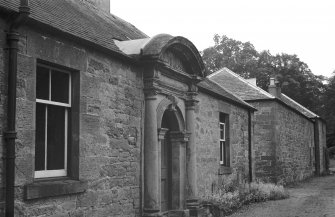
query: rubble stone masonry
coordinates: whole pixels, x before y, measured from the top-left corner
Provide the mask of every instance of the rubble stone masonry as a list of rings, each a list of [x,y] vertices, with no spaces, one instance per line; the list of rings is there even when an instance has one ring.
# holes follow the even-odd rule
[[[241,181],[247,181],[249,176],[248,147],[248,111],[245,109],[228,103],[204,93],[200,92],[198,98],[199,102],[195,112],[196,120],[196,127],[197,163],[198,187],[199,195],[202,196],[212,192],[217,186],[220,180],[228,178],[229,175],[233,173],[238,173],[241,178]],[[219,126],[219,111],[229,115],[230,153],[230,168],[225,168],[220,165]]]
[[[276,160],[275,153],[275,145],[274,136],[275,132],[274,121],[275,108],[276,102],[270,101],[266,102],[255,102],[249,103],[257,109],[254,115],[254,143],[255,163],[255,167],[256,179],[267,182],[274,182],[276,176],[274,168]]]
[[[311,120],[287,107],[273,100],[274,101],[268,101],[250,102],[257,110],[255,113],[255,123],[254,127],[255,139],[254,151],[255,149],[256,180],[267,182],[273,182],[283,184],[299,181],[311,176],[315,170],[314,150],[314,124]]]
[[[302,180],[313,175],[315,168],[315,164],[314,155],[315,151],[314,142],[314,123],[310,120],[301,115],[298,114],[280,104],[277,104],[276,121],[275,127],[276,127],[276,153],[277,158],[276,167],[277,182],[283,184]]]
[[[21,29],[20,49],[18,59],[17,106],[16,174],[15,191],[15,216],[55,216],[59,217],[92,216],[100,217],[107,216],[140,216],[140,191],[141,133],[143,104],[142,81],[139,70],[121,61],[102,54],[96,50],[84,49],[82,45],[74,43],[73,41],[61,40],[55,37],[29,29]],[[80,94],[73,97],[78,97],[80,105],[79,124],[79,180],[85,183],[83,193],[73,194],[29,200],[25,199],[25,186],[29,184],[44,181],[34,179],[35,132],[35,85],[37,60],[53,66],[65,67],[74,73],[79,73],[80,83]],[[6,65],[7,61],[4,47],[6,47],[5,24],[0,20],[0,117],[0,158],[4,157],[4,141],[2,137],[3,131],[6,127],[6,98],[7,86]],[[0,167],[0,202],[4,200],[4,160],[0,160]],[[4,203],[0,203],[2,208]]]

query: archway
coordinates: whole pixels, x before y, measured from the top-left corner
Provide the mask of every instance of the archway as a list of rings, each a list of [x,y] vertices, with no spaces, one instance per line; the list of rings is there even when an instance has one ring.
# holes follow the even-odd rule
[[[185,145],[188,140],[188,134],[184,132],[183,126],[185,125],[181,124],[184,121],[179,119],[182,117],[178,108],[175,108],[170,105],[163,113],[161,123],[161,127],[159,130],[160,162],[160,199],[161,211],[164,212],[170,210],[179,210],[184,208],[185,201],[184,190],[185,181],[186,163],[185,161],[186,153]]]
[[[171,132],[180,131],[178,124],[178,120],[176,118],[175,113],[172,109],[168,109],[164,112],[161,124],[161,129],[164,129],[165,133],[164,138],[161,142],[161,199],[161,211],[166,211],[172,209],[172,155]]]

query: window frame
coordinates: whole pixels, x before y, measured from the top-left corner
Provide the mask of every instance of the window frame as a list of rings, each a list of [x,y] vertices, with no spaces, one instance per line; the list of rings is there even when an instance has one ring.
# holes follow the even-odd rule
[[[37,67],[42,67],[48,70],[49,78],[49,91],[48,100],[42,99],[38,99],[36,95],[36,104],[39,103],[45,105],[45,136],[44,140],[45,140],[44,166],[44,170],[40,170],[36,171],[34,168],[34,178],[38,179],[43,178],[66,177],[69,175],[68,171],[69,151],[68,153],[69,145],[69,135],[71,135],[69,127],[70,123],[69,113],[71,113],[72,101],[72,74],[70,71],[55,67],[45,64],[41,63],[37,63],[36,72],[36,78],[37,76]],[[48,145],[47,141],[48,127],[48,105],[64,107],[64,169],[51,170],[47,170],[47,149]],[[52,80],[52,73],[56,73],[59,72],[65,73],[69,75],[68,103],[63,103],[55,101],[52,101],[51,92],[52,88],[51,84]],[[38,85],[36,79],[36,87]],[[36,117],[38,115],[35,113]],[[36,132],[35,135],[36,137]]]
[[[220,149],[219,162],[221,166],[225,166],[229,167],[230,165],[230,154],[229,135],[229,115],[225,113],[221,112],[219,112],[219,147]],[[221,133],[222,131],[221,126],[223,126],[223,137]]]

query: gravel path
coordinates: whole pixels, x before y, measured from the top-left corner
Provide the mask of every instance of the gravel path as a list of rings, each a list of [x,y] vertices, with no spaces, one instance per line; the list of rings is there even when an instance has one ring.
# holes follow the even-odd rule
[[[306,182],[292,188],[288,188],[290,194],[290,198],[284,200],[272,201],[261,203],[249,205],[244,207],[240,210],[229,217],[335,217],[335,175],[331,176],[321,177],[317,177],[310,180]]]

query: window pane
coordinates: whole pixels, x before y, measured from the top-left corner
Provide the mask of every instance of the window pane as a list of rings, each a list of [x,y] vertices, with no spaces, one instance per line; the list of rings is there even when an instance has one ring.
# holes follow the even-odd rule
[[[64,103],[69,103],[69,74],[62,72],[52,70],[51,89],[51,100],[54,101]]]
[[[45,105],[38,103],[36,103],[36,134],[35,157],[35,171],[44,170],[45,170]]]
[[[225,139],[225,126],[222,131],[222,135],[223,133],[222,138],[224,141]]]
[[[223,149],[222,142],[220,142],[220,161],[223,161],[223,155],[222,152],[223,154]]]
[[[36,74],[37,72],[36,79],[36,98],[40,99],[49,100],[49,69],[39,66],[37,66],[37,69]]]
[[[49,170],[64,169],[65,139],[65,109],[64,107],[48,105],[48,127],[47,137],[48,135],[47,142],[47,169]]]
[[[227,161],[226,163],[226,149],[225,142],[222,141],[221,143],[222,149],[222,160],[224,165],[226,165]]]

